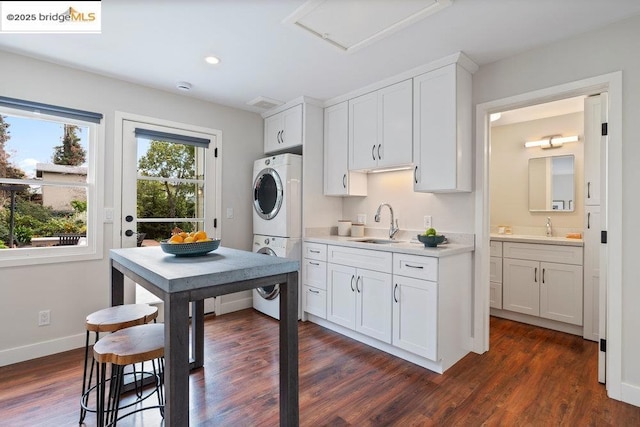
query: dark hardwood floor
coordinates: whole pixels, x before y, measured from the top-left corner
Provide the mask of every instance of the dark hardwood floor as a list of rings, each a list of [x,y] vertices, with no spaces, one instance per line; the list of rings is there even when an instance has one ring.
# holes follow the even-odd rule
[[[597,344],[569,334],[547,330],[496,318],[491,318],[491,350],[483,355],[470,354],[443,375],[436,374],[308,322],[300,324],[300,424],[304,426],[421,426],[435,425],[578,426],[602,425],[621,426],[640,425],[640,408],[607,398],[604,386],[597,382]],[[205,367],[191,374],[191,424],[197,426],[279,426],[278,385],[277,321],[250,309],[206,319]],[[78,424],[82,369],[83,349],[79,349],[59,354],[0,368],[0,426],[72,426]],[[122,426],[155,426],[163,424],[157,410],[150,410],[124,420]],[[86,426],[95,426],[95,414],[88,414]]]

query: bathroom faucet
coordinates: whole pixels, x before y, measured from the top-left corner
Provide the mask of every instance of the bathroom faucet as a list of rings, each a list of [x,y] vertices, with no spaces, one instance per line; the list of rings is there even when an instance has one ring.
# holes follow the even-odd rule
[[[546,224],[546,236],[548,237],[552,237],[552,231],[551,218],[549,217],[547,217]]]
[[[394,215],[392,207],[387,203],[383,203],[381,204],[380,204],[376,212],[374,219],[376,222],[380,222],[380,217],[381,209],[383,206],[387,206],[389,208],[391,216],[391,220],[389,232],[389,238],[392,239],[394,238],[395,234],[399,231],[398,222],[396,219],[394,222]],[[395,221],[395,226],[394,224]]]

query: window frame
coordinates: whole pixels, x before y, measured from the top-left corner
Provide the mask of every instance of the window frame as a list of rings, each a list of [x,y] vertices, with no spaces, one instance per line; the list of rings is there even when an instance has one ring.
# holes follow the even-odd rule
[[[55,181],[50,181],[30,179],[3,179],[4,182],[10,182],[19,184],[68,186],[86,188],[87,194],[87,245],[27,248],[5,249],[0,250],[0,268],[39,264],[61,263],[74,261],[95,260],[103,258],[104,235],[102,213],[104,209],[104,160],[105,156],[104,137],[104,118],[97,123],[45,113],[38,113],[4,106],[0,106],[0,114],[30,119],[50,121],[57,123],[77,125],[88,129],[87,146],[87,174],[86,183],[62,183]]]

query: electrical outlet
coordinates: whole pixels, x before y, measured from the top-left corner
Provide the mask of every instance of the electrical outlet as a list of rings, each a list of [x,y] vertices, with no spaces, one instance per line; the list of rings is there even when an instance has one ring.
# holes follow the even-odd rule
[[[234,211],[233,208],[227,208],[226,211],[226,218],[229,219],[233,219],[234,215]]]
[[[45,326],[50,324],[50,310],[44,310],[39,312],[38,325],[39,326]]]
[[[432,227],[432,216],[430,215],[425,215],[424,218],[424,228],[427,229]]]
[[[367,216],[366,214],[357,214],[357,223],[365,225],[366,224]]]

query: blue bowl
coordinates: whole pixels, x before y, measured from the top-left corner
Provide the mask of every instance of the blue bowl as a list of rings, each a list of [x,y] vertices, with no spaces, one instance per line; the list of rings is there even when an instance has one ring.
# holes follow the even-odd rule
[[[169,243],[166,240],[161,242],[161,248],[165,253],[172,254],[178,257],[188,257],[203,256],[217,249],[220,244],[220,238],[215,240],[210,240],[202,242],[184,243]]]
[[[423,243],[424,243],[425,247],[437,247],[437,245],[443,243],[445,239],[445,235],[432,235],[428,236],[420,234],[421,235],[417,235],[418,240]]]

